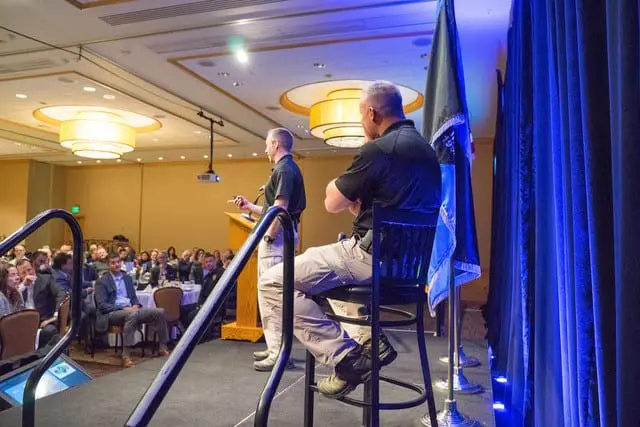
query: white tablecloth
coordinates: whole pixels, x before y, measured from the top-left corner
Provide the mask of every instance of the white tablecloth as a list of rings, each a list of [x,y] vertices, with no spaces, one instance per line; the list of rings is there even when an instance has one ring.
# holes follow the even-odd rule
[[[194,304],[197,304],[202,286],[193,284],[195,285],[182,285],[181,287],[183,290],[183,298],[181,304],[182,306]],[[149,291],[146,290],[142,291],[137,291],[136,295],[142,307],[150,308],[154,308],[156,307],[153,295],[154,290]]]

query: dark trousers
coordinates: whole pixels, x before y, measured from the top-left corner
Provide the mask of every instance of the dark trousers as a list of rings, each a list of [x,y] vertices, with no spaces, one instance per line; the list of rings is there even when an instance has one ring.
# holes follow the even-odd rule
[[[49,345],[53,346],[59,341],[60,337],[58,333],[58,329],[54,324],[49,324],[40,330],[38,347],[39,349]]]

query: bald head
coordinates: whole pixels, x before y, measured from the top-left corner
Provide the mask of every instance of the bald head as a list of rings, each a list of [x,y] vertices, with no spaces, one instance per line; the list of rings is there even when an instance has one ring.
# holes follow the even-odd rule
[[[360,110],[362,117],[362,123],[366,136],[370,139],[378,138],[384,131],[387,127],[396,122],[405,118],[403,110],[403,103],[401,94],[399,90],[393,83],[386,81],[375,81],[361,92]]]

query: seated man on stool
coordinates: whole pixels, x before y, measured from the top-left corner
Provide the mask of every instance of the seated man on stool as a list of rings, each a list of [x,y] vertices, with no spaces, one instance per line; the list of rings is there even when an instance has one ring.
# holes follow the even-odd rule
[[[372,275],[372,257],[371,253],[373,204],[378,201],[383,207],[403,209],[426,213],[437,211],[441,203],[441,175],[439,163],[434,150],[416,129],[412,121],[405,119],[401,94],[393,84],[388,82],[375,82],[363,91],[360,104],[362,122],[367,140],[353,159],[353,163],[344,174],[329,183],[326,189],[325,208],[329,213],[337,213],[349,209],[356,217],[351,238],[321,247],[311,248],[295,258],[294,283],[294,334],[320,362],[334,367],[334,374],[318,382],[318,391],[327,397],[338,399],[345,396],[370,377],[371,363],[370,328],[343,325],[328,318],[312,296],[346,284],[359,285],[371,284]],[[259,278],[259,288],[276,316],[281,316],[283,269],[281,264],[271,268]],[[337,315],[359,317],[361,308],[356,305],[329,301]],[[381,337],[379,353],[381,367],[395,360],[396,353],[387,340]]]
[[[159,342],[159,356],[168,355],[167,345],[168,339],[168,330],[163,309],[153,308],[144,308],[139,304],[131,277],[121,271],[121,261],[119,255],[114,253],[108,256],[108,270],[96,283],[95,295],[97,308],[96,325],[97,334],[105,333],[110,325],[124,327],[123,334],[124,345],[122,356],[122,365],[126,368],[133,366],[129,349],[132,345],[135,332],[144,324],[150,325],[157,331]]]

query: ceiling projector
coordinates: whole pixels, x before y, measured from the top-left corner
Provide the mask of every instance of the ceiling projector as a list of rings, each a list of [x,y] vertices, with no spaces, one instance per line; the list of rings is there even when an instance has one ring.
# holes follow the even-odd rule
[[[197,181],[201,183],[219,183],[221,179],[219,175],[218,175],[212,170],[210,170],[202,174],[197,175]]]

